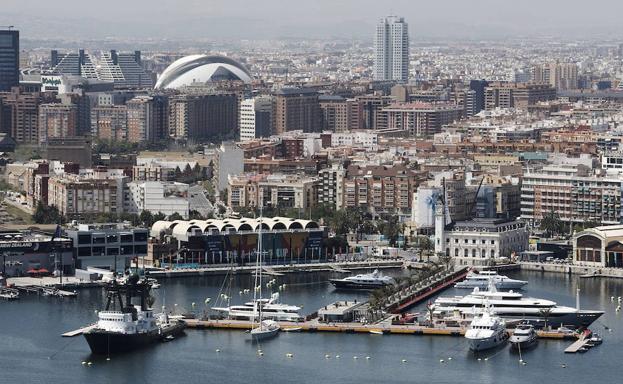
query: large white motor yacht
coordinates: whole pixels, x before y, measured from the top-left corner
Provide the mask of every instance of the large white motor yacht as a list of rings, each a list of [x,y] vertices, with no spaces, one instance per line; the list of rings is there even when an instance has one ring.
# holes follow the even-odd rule
[[[231,319],[248,320],[252,321],[258,319],[260,306],[261,308],[263,319],[267,319],[277,321],[300,321],[304,319],[299,313],[301,307],[284,304],[279,302],[279,293],[276,292],[272,294],[270,299],[259,299],[254,302],[247,302],[242,305],[234,305],[226,307],[214,307],[211,309],[224,314]]]
[[[475,288],[486,289],[492,281],[496,288],[501,290],[522,289],[529,282],[521,280],[515,280],[503,275],[499,275],[496,271],[483,271],[479,272],[471,272],[467,275],[466,279],[455,284],[454,288],[464,288],[471,289]]]
[[[507,292],[498,292],[496,288],[490,285],[489,290],[481,290],[477,287],[469,294],[465,296],[443,297],[437,298],[433,304],[433,313],[436,318],[459,317],[464,320],[470,320],[483,311],[485,303],[489,303],[494,314],[503,318],[508,322],[512,320],[531,324],[538,329],[547,325],[558,326],[587,327],[603,314],[603,311],[585,310],[580,310],[578,305],[576,308],[565,306],[559,306],[556,302],[544,299],[525,297],[520,293],[511,291]]]
[[[503,320],[499,317],[493,314],[488,306],[484,311],[475,316],[465,334],[465,338],[469,340],[469,348],[473,351],[480,351],[494,348],[503,344],[508,340],[508,334]]]

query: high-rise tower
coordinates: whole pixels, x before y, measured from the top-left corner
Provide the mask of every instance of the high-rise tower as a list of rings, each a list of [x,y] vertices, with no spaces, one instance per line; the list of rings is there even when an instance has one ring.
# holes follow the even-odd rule
[[[390,16],[380,20],[376,27],[375,44],[375,55],[374,80],[394,80],[400,82],[407,82],[409,73],[409,46],[408,25],[402,17]]]
[[[0,91],[10,91],[11,88],[19,85],[19,31],[9,29],[7,30],[0,30]]]

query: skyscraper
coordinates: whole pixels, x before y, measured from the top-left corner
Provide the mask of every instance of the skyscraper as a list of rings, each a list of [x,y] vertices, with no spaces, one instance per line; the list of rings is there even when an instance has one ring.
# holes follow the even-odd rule
[[[408,25],[402,17],[390,16],[383,19],[377,24],[374,42],[375,54],[374,80],[394,80],[400,82],[407,82],[409,73],[409,46]]]
[[[5,91],[10,91],[11,88],[19,85],[19,31],[8,29],[10,30],[0,30],[0,92]]]

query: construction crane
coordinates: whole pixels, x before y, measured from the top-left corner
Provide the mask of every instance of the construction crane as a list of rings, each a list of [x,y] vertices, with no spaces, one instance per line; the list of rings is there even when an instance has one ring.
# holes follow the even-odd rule
[[[485,176],[483,176],[482,179],[481,179],[472,202],[469,206],[467,212],[466,212],[469,217],[471,215],[473,210],[476,205],[478,197],[479,190],[480,190],[485,178]]]

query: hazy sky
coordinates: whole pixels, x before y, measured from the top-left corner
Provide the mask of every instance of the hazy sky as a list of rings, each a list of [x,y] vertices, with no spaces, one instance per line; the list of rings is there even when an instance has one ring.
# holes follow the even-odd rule
[[[363,0],[109,0],[0,0],[0,25],[16,25],[24,38],[59,37],[74,36],[84,38],[118,37],[159,38],[179,38],[198,37],[207,38],[326,37],[331,36],[372,38],[373,26],[379,17],[389,14],[404,16],[410,24],[411,35],[417,37],[458,37],[473,38],[547,34],[551,35],[589,38],[598,36],[623,37],[623,0]]]

